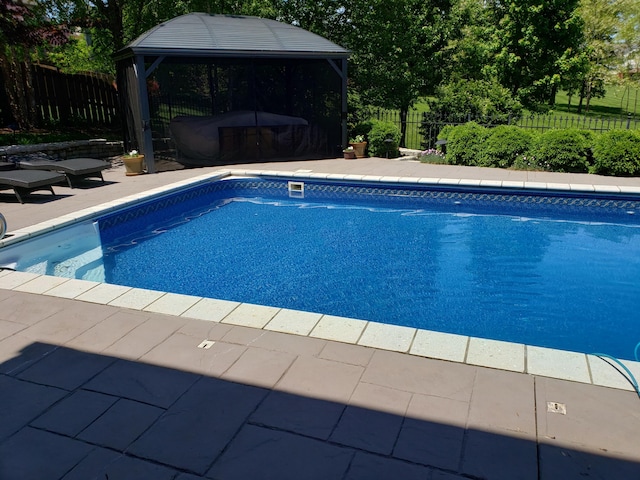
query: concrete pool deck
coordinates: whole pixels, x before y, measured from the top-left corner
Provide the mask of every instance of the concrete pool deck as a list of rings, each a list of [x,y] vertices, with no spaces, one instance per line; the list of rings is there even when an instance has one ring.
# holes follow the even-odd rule
[[[361,326],[319,315],[144,291],[133,294],[121,288],[3,271],[0,284],[0,479],[147,478],[187,479],[206,478],[417,478],[450,480],[466,478],[544,479],[563,478],[637,478],[640,470],[640,398],[615,374],[609,381],[615,388],[590,384],[610,369],[599,370],[596,357],[575,369],[575,358],[522,346],[523,367],[538,364],[541,371],[490,364],[513,345],[464,343],[467,364],[397,352],[385,341],[407,342],[391,332],[372,329],[365,338]],[[99,204],[215,171],[238,169],[396,178],[446,179],[516,187],[528,181],[532,186],[590,191],[640,191],[640,180],[420,164],[416,162],[372,158],[254,164],[166,172],[127,178],[120,167],[105,172],[106,185],[89,182],[82,188],[55,187],[57,195],[35,194],[22,206],[9,194],[0,195],[0,212],[6,217],[10,233]],[[590,378],[559,379],[550,369],[566,364]],[[414,331],[410,343],[402,351],[417,345]],[[335,324],[349,327],[337,336]],[[287,333],[303,324],[306,332]]]

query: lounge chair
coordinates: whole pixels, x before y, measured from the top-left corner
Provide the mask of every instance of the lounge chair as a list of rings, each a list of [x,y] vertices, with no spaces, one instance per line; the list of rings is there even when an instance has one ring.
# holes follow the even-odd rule
[[[38,190],[48,190],[55,196],[52,186],[65,181],[65,176],[61,174],[49,171],[41,170],[0,170],[0,190],[12,189],[20,203],[24,203],[22,196]]]
[[[109,162],[90,158],[76,158],[71,159],[58,161],[40,160],[24,160],[17,163],[20,168],[26,170],[46,170],[65,174],[69,188],[74,188],[74,181],[87,178],[98,178],[104,183],[102,171],[112,166]]]

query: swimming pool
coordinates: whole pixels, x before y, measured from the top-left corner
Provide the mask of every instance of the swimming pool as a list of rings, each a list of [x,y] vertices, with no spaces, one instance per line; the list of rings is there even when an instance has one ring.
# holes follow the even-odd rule
[[[39,237],[40,245],[32,249],[43,253],[30,259],[3,248],[0,261],[21,270],[98,280],[126,285],[310,311],[588,353],[598,351],[630,360],[639,335],[634,316],[640,306],[635,283],[640,269],[639,203],[625,196],[574,196],[561,193],[448,188],[420,185],[353,183],[271,178],[247,178],[208,183],[73,226],[73,237],[85,244],[81,252],[68,242],[69,232],[58,232],[59,239]],[[196,264],[185,267],[187,253],[192,253]]]

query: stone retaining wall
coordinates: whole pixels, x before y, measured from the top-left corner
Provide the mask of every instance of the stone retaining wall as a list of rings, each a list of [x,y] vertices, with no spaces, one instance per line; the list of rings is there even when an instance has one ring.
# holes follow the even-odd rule
[[[62,160],[70,158],[75,158],[86,157],[103,159],[120,155],[124,153],[123,141],[108,141],[104,139],[92,139],[90,140],[85,140],[27,145],[17,145],[0,147],[0,160],[10,161],[12,156],[19,156],[36,153],[44,154],[54,159]]]

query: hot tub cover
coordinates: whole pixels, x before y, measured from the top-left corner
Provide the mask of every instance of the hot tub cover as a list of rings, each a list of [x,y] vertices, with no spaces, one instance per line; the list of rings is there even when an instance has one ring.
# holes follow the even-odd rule
[[[172,136],[180,153],[189,159],[214,162],[220,159],[220,133],[222,128],[238,128],[283,127],[276,129],[283,143],[292,139],[288,128],[298,126],[307,126],[308,122],[302,118],[265,112],[243,111],[234,111],[214,116],[178,116],[172,119],[169,126]],[[298,149],[305,145],[297,145]]]

